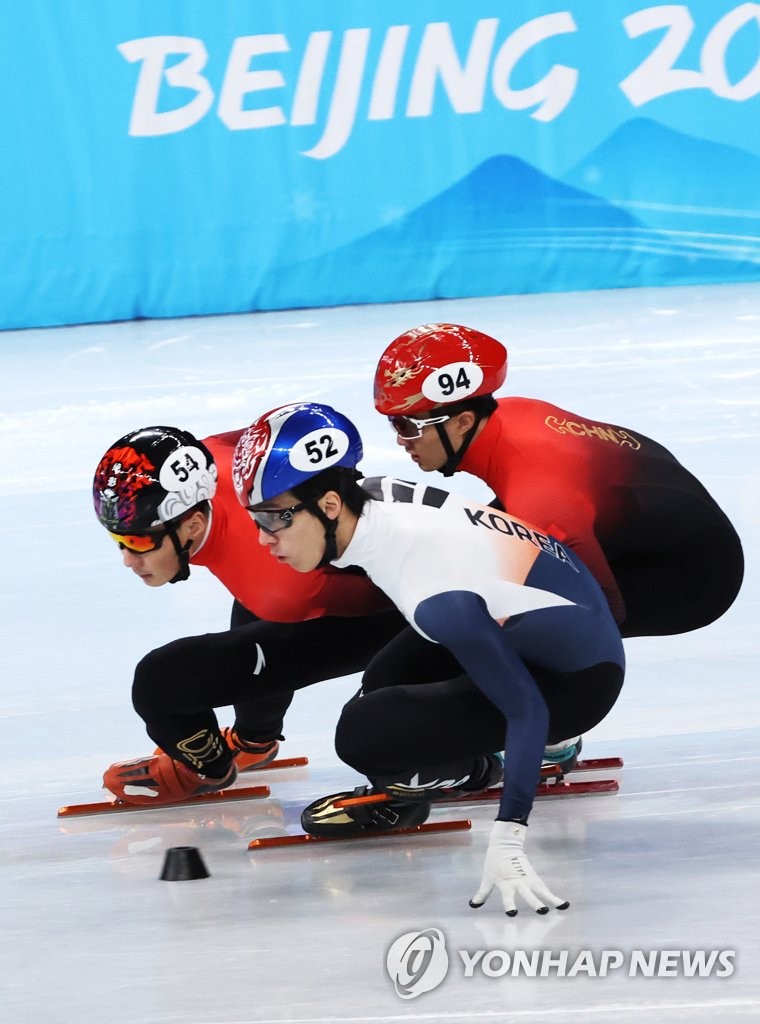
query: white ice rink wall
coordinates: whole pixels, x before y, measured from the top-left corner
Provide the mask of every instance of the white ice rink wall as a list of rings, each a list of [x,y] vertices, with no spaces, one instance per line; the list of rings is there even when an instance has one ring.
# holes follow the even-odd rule
[[[760,3],[714,0],[649,5],[643,0],[522,0],[517,4],[488,0],[249,0],[140,0],[105,4],[100,0],[10,0],[0,14],[0,62],[6,87],[1,108],[0,324],[2,328],[405,300],[760,279]]]

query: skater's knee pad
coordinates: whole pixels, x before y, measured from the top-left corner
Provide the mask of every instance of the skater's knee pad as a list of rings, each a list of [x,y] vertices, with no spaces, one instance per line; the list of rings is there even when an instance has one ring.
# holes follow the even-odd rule
[[[399,732],[409,699],[404,686],[386,689],[354,698],[344,706],[336,728],[335,741],[336,752],[342,761],[360,773],[369,776],[379,772],[395,771],[398,759],[396,747]]]
[[[148,653],[136,666],[132,686],[132,701],[134,709],[140,717],[145,720],[165,712],[175,711],[177,707],[177,695],[171,683],[174,674],[164,649],[160,648]]]
[[[335,740],[335,749],[338,756],[345,764],[364,774],[362,763],[366,761],[367,739],[367,722],[359,706],[363,700],[352,700],[343,709],[336,727]]]

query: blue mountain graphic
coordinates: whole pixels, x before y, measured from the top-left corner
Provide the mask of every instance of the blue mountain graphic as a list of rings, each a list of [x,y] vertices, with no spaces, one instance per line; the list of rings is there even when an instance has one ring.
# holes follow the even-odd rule
[[[322,256],[277,268],[257,283],[254,308],[285,308],[298,295],[298,306],[320,305],[329,293],[335,305],[550,291],[568,291],[653,285],[760,279],[760,264],[735,261],[657,233],[627,211],[590,192],[553,179],[516,157],[501,155],[485,161],[464,178],[404,216]]]
[[[740,149],[687,135],[644,118],[628,121],[563,177],[566,183],[591,192],[632,213],[649,226],[668,231],[723,232],[760,240],[760,159]]]

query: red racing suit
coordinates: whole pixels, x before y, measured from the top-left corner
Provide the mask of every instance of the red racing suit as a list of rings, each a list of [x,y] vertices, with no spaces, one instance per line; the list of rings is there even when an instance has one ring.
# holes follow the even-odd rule
[[[485,480],[505,508],[553,536],[577,553],[599,582],[624,636],[679,633],[705,625],[723,613],[732,603],[741,584],[743,565],[742,546],[730,522],[699,481],[663,446],[635,431],[573,414],[543,401],[516,397],[502,399],[463,457],[458,468]]]
[[[218,471],[217,491],[212,501],[212,514],[209,532],[201,547],[191,558],[191,564],[205,566],[243,606],[259,618],[274,622],[298,622],[327,615],[359,617],[390,608],[389,600],[365,576],[330,568],[300,573],[276,561],[259,542],[258,528],[237,499],[232,482],[231,463],[235,446],[242,430],[207,437],[203,441],[213,455]]]

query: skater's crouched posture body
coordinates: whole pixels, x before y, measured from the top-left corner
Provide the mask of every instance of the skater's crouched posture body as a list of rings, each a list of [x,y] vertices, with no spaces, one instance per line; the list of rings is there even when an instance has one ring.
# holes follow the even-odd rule
[[[545,886],[525,856],[523,845],[546,743],[559,742],[592,728],[609,712],[625,677],[621,637],[601,589],[580,560],[555,539],[505,512],[469,503],[440,490],[383,477],[358,483],[361,442],[352,423],[328,406],[296,404],[274,410],[258,420],[240,440],[233,465],[238,497],[260,527],[260,540],[274,558],[303,573],[326,563],[361,567],[392,600],[419,634],[448,649],[466,674],[443,682],[386,687],[363,694],[346,706],[338,730],[338,752],[391,800],[351,810],[334,806],[340,794],[318,800],[303,812],[304,829],[318,835],[352,835],[362,831],[420,824],[436,796],[483,788],[502,772],[493,751],[504,750],[504,788],[480,886],[471,903],[479,907],[497,885],[507,914],[515,914],[517,894],[539,912],[568,905]]]
[[[328,569],[301,575],[269,558],[259,545],[257,528],[237,500],[232,482],[231,460],[241,430],[200,440],[177,427],[151,426],[124,435],[105,452],[94,475],[93,493],[96,515],[121,550],[123,563],[151,588],[187,580],[194,565],[206,566],[234,596],[232,630],[177,640],[147,654],[136,667],[132,690],[133,704],[159,749],[153,755],[113,765],[105,772],[104,785],[124,802],[151,805],[171,803],[230,785],[236,773],[266,767],[277,756],[285,712],[296,689],[317,681],[358,672],[406,622],[365,576]],[[220,731],[213,708],[233,705],[235,724]]]
[[[733,603],[743,580],[743,557],[740,541],[730,521],[701,483],[664,446],[634,430],[584,417],[535,399],[493,396],[507,378],[507,350],[495,339],[467,326],[445,323],[420,325],[402,334],[389,345],[378,364],[374,384],[376,409],[388,418],[401,445],[422,471],[467,472],[485,481],[504,507],[555,537],[582,559],[604,590],[623,637],[678,634],[703,627],[721,616]]]

